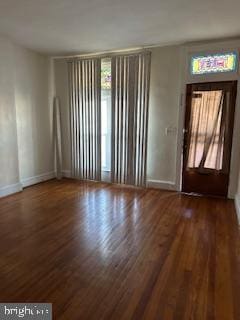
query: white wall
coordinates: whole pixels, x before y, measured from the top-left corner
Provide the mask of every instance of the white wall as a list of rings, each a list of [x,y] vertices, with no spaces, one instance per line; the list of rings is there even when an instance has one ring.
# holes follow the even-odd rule
[[[49,93],[48,72],[49,65],[48,58],[14,44],[9,40],[0,36],[0,169],[0,196],[6,195],[12,192],[21,190],[22,185],[28,185],[43,180],[53,175],[53,167],[51,137],[49,107],[49,102],[48,97]]]
[[[240,170],[239,168],[239,172],[236,176],[238,185],[237,191],[235,195],[235,206],[238,219],[240,225]],[[239,141],[240,139],[239,139],[240,135],[238,135],[238,137]],[[240,151],[239,152],[240,154]]]
[[[48,58],[15,45],[14,47],[15,67],[15,100],[17,120],[18,145],[19,163],[19,172],[21,181],[33,176],[44,174],[53,171],[52,151],[50,125],[50,118],[48,100],[48,89],[49,85],[48,80]]]
[[[240,223],[240,175],[239,173],[238,180],[238,188],[237,192],[235,196],[235,204],[236,212],[238,217],[239,225]]]
[[[4,38],[0,37],[0,188],[2,188],[19,183],[18,155],[17,142],[16,117],[15,101],[14,88],[14,68],[13,70],[14,61],[13,46],[11,42]]]
[[[151,73],[150,84],[149,118],[148,144],[147,165],[147,179],[151,185],[155,184],[156,185],[169,188],[175,185],[176,171],[177,132],[179,101],[180,93],[181,51],[179,46],[171,46],[167,47],[157,48],[152,49]],[[167,127],[170,129],[167,134],[166,130]]]
[[[67,63],[65,59],[55,60],[54,67],[55,75],[55,88],[56,94],[60,100],[61,119],[62,125],[62,153],[63,157],[62,161],[63,171],[70,172],[71,162],[71,157],[70,159],[71,152],[70,145],[71,147],[70,134],[70,129],[69,106],[68,83],[68,74]]]

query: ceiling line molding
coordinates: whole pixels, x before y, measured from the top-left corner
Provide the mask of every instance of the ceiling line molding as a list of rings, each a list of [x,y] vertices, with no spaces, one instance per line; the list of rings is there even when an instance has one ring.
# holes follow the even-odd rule
[[[160,44],[156,44],[145,46],[141,46],[130,48],[121,49],[115,50],[110,50],[98,52],[88,53],[83,54],[69,55],[53,56],[52,58],[57,60],[58,59],[71,59],[78,58],[93,57],[97,56],[106,57],[112,56],[112,55],[137,53],[139,52],[153,48],[169,46],[172,45],[179,45],[183,44],[182,42],[178,42],[178,43],[175,42],[174,44],[172,43]]]
[[[51,58],[55,60],[62,59],[86,58],[89,57],[97,57],[101,56],[102,58],[120,54],[135,53],[139,52],[153,48],[160,48],[170,46],[178,46],[180,45],[187,49],[191,48],[195,50],[193,51],[200,50],[200,48],[206,48],[210,46],[212,47],[216,46],[216,50],[220,45],[231,45],[235,44],[235,46],[238,41],[240,45],[240,37],[235,37],[233,38],[227,38],[207,40],[184,42],[173,42],[149,45],[144,45],[131,48],[118,49],[114,50],[109,50],[98,52],[94,52],[79,54],[52,56]]]

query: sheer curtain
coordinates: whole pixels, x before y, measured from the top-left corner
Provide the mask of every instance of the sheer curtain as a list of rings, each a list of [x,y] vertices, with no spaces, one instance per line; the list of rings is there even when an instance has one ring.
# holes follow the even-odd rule
[[[99,180],[101,179],[101,114],[100,110],[101,98],[101,82],[100,73],[101,71],[99,58],[75,60],[68,62],[69,80],[70,104],[71,136],[71,172],[72,176],[80,179]]]
[[[112,58],[112,159],[111,164],[112,178],[112,182],[119,183],[130,184],[140,186],[145,186],[146,182],[146,167],[147,145],[148,115],[149,88],[150,62],[150,52],[145,52],[138,54],[116,56]]]
[[[223,154],[225,134],[228,129],[226,126],[228,114],[228,108],[227,108],[229,97],[229,93],[225,92],[222,90],[217,90],[213,91],[193,91],[190,121],[190,131],[188,145],[189,145],[188,150],[189,150],[187,166],[189,169],[194,168],[201,172],[206,172],[209,170],[215,170],[219,171],[224,169],[227,162]]]

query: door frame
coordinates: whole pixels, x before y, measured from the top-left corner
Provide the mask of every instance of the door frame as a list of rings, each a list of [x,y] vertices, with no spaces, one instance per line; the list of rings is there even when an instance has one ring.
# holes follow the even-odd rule
[[[179,87],[179,109],[177,125],[178,126],[177,141],[176,164],[175,168],[176,172],[175,181],[173,182],[175,185],[175,190],[181,192],[182,188],[182,151],[184,134],[183,134],[185,115],[186,85],[193,83],[227,81],[231,81],[238,80],[235,110],[235,114],[233,130],[232,149],[230,168],[229,184],[228,193],[228,198],[233,199],[235,198],[237,192],[240,161],[240,138],[239,140],[240,132],[240,75],[239,71],[226,73],[213,74],[192,76],[189,71],[190,59],[193,54],[208,54],[231,51],[232,50],[239,52],[240,44],[240,40],[233,40],[231,41],[221,41],[213,43],[208,43],[210,42],[199,44],[199,43],[182,46],[180,50],[180,71],[181,77]]]
[[[183,191],[183,186],[184,172],[186,164],[187,159],[184,156],[184,152],[186,144],[186,139],[187,137],[185,133],[185,129],[189,127],[189,123],[191,115],[191,111],[192,95],[190,97],[190,91],[192,94],[192,88],[194,85],[198,86],[202,85],[211,86],[212,84],[218,86],[218,85],[231,84],[232,89],[231,100],[231,109],[233,110],[229,121],[231,127],[230,130],[230,143],[231,147],[228,164],[229,168],[229,171],[227,180],[227,192],[225,196],[223,197],[227,197],[228,193],[230,176],[231,161],[233,142],[234,120],[236,106],[236,102],[237,88],[238,83],[237,79],[232,81],[220,81],[204,82],[187,84],[186,87],[185,113],[184,122],[184,132],[183,136],[182,155],[182,189],[183,193],[187,191]],[[211,194],[202,194],[207,196],[211,196]],[[234,106],[233,104],[234,101]]]

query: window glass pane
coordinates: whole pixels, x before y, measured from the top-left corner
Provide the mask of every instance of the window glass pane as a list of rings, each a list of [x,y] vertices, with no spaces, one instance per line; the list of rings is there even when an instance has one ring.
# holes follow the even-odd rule
[[[102,59],[101,66],[101,86],[102,90],[107,90],[111,89],[111,60],[109,59]]]
[[[188,168],[199,168],[203,159],[202,167],[208,169],[222,170],[223,155],[224,135],[221,129],[223,110],[223,94],[222,90],[217,90],[215,91],[194,91],[193,93],[191,110],[190,127],[190,140],[188,160]]]
[[[101,143],[102,169],[104,171],[111,171],[111,59],[102,59],[101,64],[101,133],[102,145]]]

